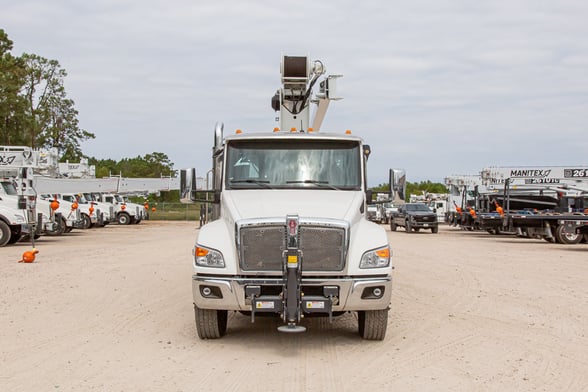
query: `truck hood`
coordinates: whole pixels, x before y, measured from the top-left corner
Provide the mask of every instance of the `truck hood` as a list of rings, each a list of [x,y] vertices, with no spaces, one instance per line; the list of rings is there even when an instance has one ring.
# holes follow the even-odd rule
[[[224,191],[221,200],[230,216],[223,217],[234,222],[241,219],[285,217],[289,214],[307,218],[325,218],[343,220],[353,223],[360,217],[360,209],[364,200],[364,193],[360,191],[314,190],[301,190],[254,190]]]

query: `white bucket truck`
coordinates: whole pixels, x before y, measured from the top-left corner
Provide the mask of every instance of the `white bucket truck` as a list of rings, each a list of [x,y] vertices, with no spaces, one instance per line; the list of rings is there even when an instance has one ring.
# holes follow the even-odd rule
[[[277,329],[284,332],[300,332],[305,330],[300,320],[309,316],[333,317],[349,312],[357,312],[359,335],[368,340],[383,340],[386,333],[392,285],[392,266],[390,245],[384,228],[366,219],[366,200],[372,200],[371,191],[367,190],[366,163],[370,150],[362,139],[347,132],[333,133],[319,132],[329,99],[336,99],[335,76],[323,77],[317,99],[318,107],[313,125],[309,128],[310,89],[325,72],[321,61],[310,62],[306,57],[283,56],[281,67],[283,86],[272,99],[272,107],[280,113],[281,128],[268,132],[247,134],[239,131],[232,136],[223,136],[223,126],[218,124],[215,130],[213,151],[213,189],[200,192],[196,189],[195,169],[181,170],[182,202],[213,200],[212,221],[201,228],[193,250],[193,299],[197,332],[201,339],[219,338],[226,333],[228,311],[237,311],[250,316],[253,322],[258,315],[273,315],[281,318],[284,324]]]

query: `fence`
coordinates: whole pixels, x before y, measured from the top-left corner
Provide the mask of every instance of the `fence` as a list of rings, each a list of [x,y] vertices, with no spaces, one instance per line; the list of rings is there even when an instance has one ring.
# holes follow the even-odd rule
[[[200,208],[198,204],[169,203],[163,202],[151,203],[148,210],[150,220],[175,220],[198,221],[200,213]]]

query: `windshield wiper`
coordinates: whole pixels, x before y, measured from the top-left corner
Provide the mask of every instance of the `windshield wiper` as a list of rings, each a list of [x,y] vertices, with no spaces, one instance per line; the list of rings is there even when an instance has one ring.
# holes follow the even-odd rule
[[[231,185],[232,184],[241,183],[247,183],[259,185],[269,189],[273,188],[269,185],[269,181],[265,180],[247,179],[241,179],[239,180],[230,180]]]
[[[310,180],[296,180],[292,181],[286,181],[286,184],[295,184],[300,183],[307,184],[311,184],[335,190],[340,190],[340,189],[334,186],[329,184],[328,181]]]

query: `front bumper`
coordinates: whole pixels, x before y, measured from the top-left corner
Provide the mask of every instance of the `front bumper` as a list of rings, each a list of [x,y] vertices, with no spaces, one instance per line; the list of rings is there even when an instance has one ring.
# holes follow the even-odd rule
[[[411,220],[410,223],[413,229],[414,228],[421,228],[428,229],[436,227],[438,227],[438,222],[436,221],[419,221]]]
[[[391,298],[392,276],[378,276],[376,277],[339,277],[331,279],[307,277],[302,277],[301,284],[302,292],[313,292],[320,291],[322,287],[338,286],[338,297],[331,309],[336,312],[341,311],[378,310],[389,308]],[[251,298],[246,298],[245,291],[246,286],[260,286],[264,289],[271,290],[280,290],[284,283],[284,278],[249,278],[226,276],[193,275],[192,285],[193,291],[193,297],[195,305],[202,309],[251,311]],[[370,294],[377,288],[383,292],[378,298]],[[213,295],[205,296],[203,292],[209,292]]]

